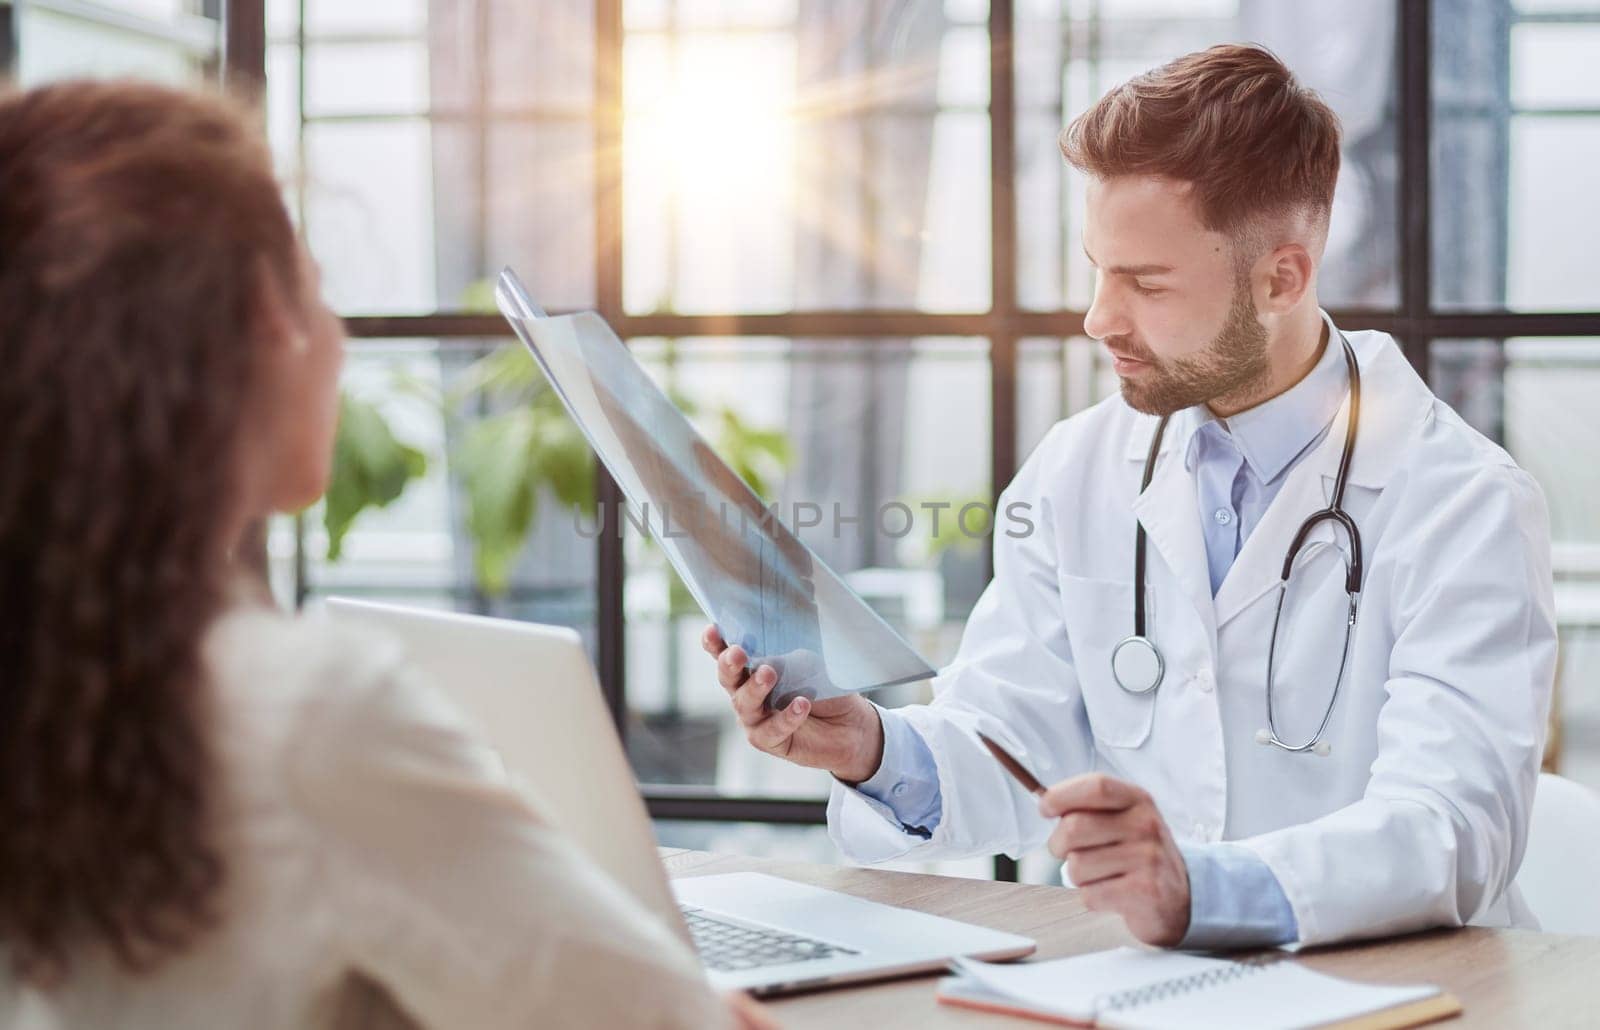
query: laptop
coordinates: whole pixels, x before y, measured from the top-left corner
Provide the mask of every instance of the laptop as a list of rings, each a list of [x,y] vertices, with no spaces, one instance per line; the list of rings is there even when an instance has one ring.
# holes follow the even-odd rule
[[[529,793],[541,816],[564,831],[591,860],[695,946],[715,988],[751,991],[760,995],[943,969],[954,956],[1000,961],[1033,953],[1035,941],[1020,936],[870,901],[762,873],[734,873],[669,880],[659,858],[651,824],[580,637],[571,629],[330,597],[327,612],[336,622],[379,629],[402,642],[410,660],[450,695],[499,754],[510,776]]]

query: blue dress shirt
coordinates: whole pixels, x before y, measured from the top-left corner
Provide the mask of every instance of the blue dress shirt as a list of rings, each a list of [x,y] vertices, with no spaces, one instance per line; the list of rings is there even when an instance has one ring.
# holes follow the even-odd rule
[[[1216,418],[1203,404],[1174,415],[1172,428],[1179,431],[1186,468],[1196,481],[1198,505],[1213,594],[1217,591],[1240,550],[1297,463],[1326,436],[1347,392],[1347,373],[1342,347],[1336,338],[1327,342],[1314,368],[1287,391],[1225,420]]]
[[[1261,404],[1222,421],[1203,405],[1184,410],[1172,418],[1186,465],[1194,477],[1213,594],[1218,590],[1239,552],[1294,467],[1327,434],[1344,398],[1347,376],[1342,347],[1336,337],[1326,341],[1315,367],[1290,389]],[[1187,869],[1191,896],[1190,924],[1181,948],[1217,948],[1279,945],[1298,938],[1298,922],[1277,878],[1257,855],[1236,843],[1179,843]],[[913,835],[928,838],[941,820],[942,802],[933,756],[925,741],[900,714],[879,707],[884,733],[884,754],[877,773],[856,787],[875,809]]]

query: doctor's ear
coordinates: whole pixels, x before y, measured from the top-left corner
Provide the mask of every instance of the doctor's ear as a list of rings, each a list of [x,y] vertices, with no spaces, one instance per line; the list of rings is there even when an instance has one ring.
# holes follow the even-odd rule
[[[1252,284],[1257,310],[1263,314],[1284,314],[1294,309],[1312,286],[1315,269],[1313,258],[1305,246],[1299,243],[1286,243],[1259,258],[1252,270]]]

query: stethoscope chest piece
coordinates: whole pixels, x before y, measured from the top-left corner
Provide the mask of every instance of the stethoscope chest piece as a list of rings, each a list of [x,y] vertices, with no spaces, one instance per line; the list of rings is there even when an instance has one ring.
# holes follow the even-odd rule
[[[1119,686],[1129,693],[1144,694],[1155,690],[1162,680],[1164,672],[1164,661],[1159,651],[1149,639],[1142,635],[1135,634],[1122,639],[1113,650],[1111,660],[1113,675]]]

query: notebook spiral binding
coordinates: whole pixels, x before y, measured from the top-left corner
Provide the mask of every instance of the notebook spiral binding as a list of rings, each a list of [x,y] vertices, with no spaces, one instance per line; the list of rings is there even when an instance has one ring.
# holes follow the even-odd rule
[[[1101,996],[1096,1002],[1096,1012],[1107,1012],[1134,1008],[1201,990],[1223,983],[1233,981],[1261,971],[1282,960],[1280,956],[1267,955],[1237,961],[1226,968],[1214,969],[1162,981],[1139,988],[1121,991]]]

